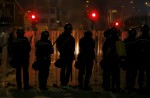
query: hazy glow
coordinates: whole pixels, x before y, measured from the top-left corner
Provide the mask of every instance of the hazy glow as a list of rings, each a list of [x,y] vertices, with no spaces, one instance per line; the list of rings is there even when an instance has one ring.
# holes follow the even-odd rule
[[[92,13],[92,17],[96,17],[96,14],[94,13]]]
[[[115,25],[118,26],[119,24],[117,21]]]
[[[32,19],[35,19],[35,15],[32,15]]]
[[[133,2],[134,1],[130,1],[131,5]]]
[[[75,54],[78,55],[79,53],[79,42],[77,40],[75,48]]]
[[[149,2],[145,2],[146,6],[148,3]]]
[[[89,3],[89,1],[85,1],[88,3]]]

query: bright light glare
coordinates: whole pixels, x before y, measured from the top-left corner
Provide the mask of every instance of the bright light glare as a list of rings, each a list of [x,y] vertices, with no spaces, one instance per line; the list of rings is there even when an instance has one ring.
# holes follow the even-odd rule
[[[117,21],[115,25],[118,26],[119,24]]]
[[[32,15],[32,19],[35,19],[35,15]]]
[[[145,5],[149,4],[147,3],[149,2],[145,2]]]
[[[96,14],[94,13],[92,13],[92,17],[96,17]]]
[[[86,2],[88,3],[91,2],[87,0]]]

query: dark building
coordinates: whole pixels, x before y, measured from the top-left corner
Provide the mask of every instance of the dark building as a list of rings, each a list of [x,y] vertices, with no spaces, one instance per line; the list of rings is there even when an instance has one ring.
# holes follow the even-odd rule
[[[0,13],[1,23],[5,23],[3,22],[10,24],[16,25],[20,25],[23,26],[23,19],[24,11],[20,4],[15,0],[0,0],[0,6],[1,4],[0,9]]]

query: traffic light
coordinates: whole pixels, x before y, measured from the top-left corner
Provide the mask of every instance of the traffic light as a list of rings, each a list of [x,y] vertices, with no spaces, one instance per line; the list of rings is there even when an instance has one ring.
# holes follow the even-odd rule
[[[92,10],[89,14],[89,18],[94,21],[96,21],[99,17],[98,12],[96,10]]]
[[[33,13],[32,12],[30,16],[31,22],[35,22],[36,24],[37,20],[37,15]]]
[[[118,26],[120,24],[117,22],[116,21],[115,26]]]
[[[30,28],[31,26],[32,30],[36,32],[37,30],[36,24],[37,24],[39,20],[39,16],[37,15],[39,15],[37,11],[28,11],[27,13],[28,19],[30,23]]]
[[[119,21],[115,21],[114,24],[115,27],[120,27],[120,22]]]
[[[33,13],[31,16],[31,17],[33,21],[36,17]]]
[[[92,12],[94,13],[91,14],[94,19],[96,17],[96,13]]]
[[[28,16],[30,21],[32,22],[30,23],[37,23],[38,21],[38,16],[37,12],[33,11],[29,11],[28,13],[30,13],[28,15],[30,16]]]

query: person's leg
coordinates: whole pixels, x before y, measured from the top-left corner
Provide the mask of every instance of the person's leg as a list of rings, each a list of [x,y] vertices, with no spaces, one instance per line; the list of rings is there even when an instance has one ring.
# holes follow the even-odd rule
[[[113,91],[116,90],[114,91],[118,90],[116,91],[120,90],[120,69],[121,68],[117,67],[113,69],[112,70],[112,88],[111,88]]]
[[[65,73],[66,69],[66,66],[63,66],[61,69],[60,74],[60,78],[61,86],[65,86],[65,77],[66,71]]]
[[[39,88],[42,90],[46,90],[47,88],[47,81],[49,73],[49,69],[44,69],[46,70],[39,70]]]
[[[24,89],[31,89],[32,88],[29,84],[29,73],[28,68],[29,66],[28,65],[24,65],[23,68],[23,77],[24,85]]]
[[[42,88],[43,86],[43,74],[41,70],[39,70],[38,77],[39,84],[39,88]]]
[[[132,71],[132,76],[131,81],[132,79],[131,86],[132,90],[135,90],[136,79],[137,73],[137,69],[133,68]]]
[[[69,59],[67,63],[66,62],[67,65],[65,78],[65,85],[69,85],[68,84],[71,76],[72,79],[72,60],[69,61]]]
[[[91,62],[87,63],[86,64],[85,69],[86,70],[85,73],[84,88],[86,89],[90,89],[89,84],[92,73],[93,63]]]
[[[131,88],[131,69],[128,68],[126,71],[126,86],[127,90],[130,90]]]
[[[104,68],[103,71],[103,89],[106,90],[110,90],[110,70],[108,68]]]
[[[47,86],[47,81],[49,74],[49,69],[46,69],[43,73],[43,88],[45,88],[46,90]]]
[[[78,80],[80,88],[82,89],[84,85],[83,86],[83,81],[84,69],[82,68],[80,68],[78,74]]]
[[[17,65],[16,70],[16,81],[18,89],[21,89],[22,88],[21,75],[21,65]]]
[[[146,85],[148,92],[150,89],[150,68],[148,67],[147,67],[146,72],[147,82],[146,80]]]
[[[140,68],[142,69],[139,69],[138,81],[139,89],[143,90],[141,89],[143,89],[143,86],[144,84],[143,85],[144,81],[145,74],[144,73],[144,69]]]
[[[116,71],[116,90],[119,91],[120,91],[120,67],[118,67]]]

